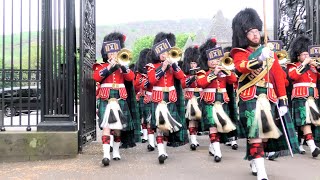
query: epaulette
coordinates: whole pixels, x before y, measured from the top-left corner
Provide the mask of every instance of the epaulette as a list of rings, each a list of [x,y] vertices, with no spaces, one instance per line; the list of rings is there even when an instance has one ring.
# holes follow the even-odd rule
[[[242,48],[233,48],[230,52],[230,56],[232,57],[236,52],[246,52],[248,51]]]
[[[298,66],[294,63],[287,63],[287,68],[289,69],[291,67],[296,67]]]
[[[147,65],[146,63],[146,67],[148,67],[155,68],[155,67],[152,63],[148,63]]]
[[[92,68],[93,70],[97,70],[97,67],[101,66],[105,63],[97,63],[93,64]]]

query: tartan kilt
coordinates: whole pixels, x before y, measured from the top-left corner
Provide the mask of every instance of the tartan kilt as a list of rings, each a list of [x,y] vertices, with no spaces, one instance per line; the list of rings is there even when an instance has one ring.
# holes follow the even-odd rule
[[[208,104],[204,101],[202,101],[202,118],[203,130],[205,131],[209,131],[209,128],[212,127],[216,127],[215,119],[214,118],[211,113],[209,114],[208,112],[211,112],[213,107],[213,104]],[[223,103],[223,108],[227,115],[228,113],[229,117],[230,115],[229,107],[227,103],[224,103],[223,94],[221,93],[215,93],[215,100]],[[219,133],[220,135],[220,143],[224,143],[228,141],[229,134],[232,133],[230,134],[234,133],[235,130],[228,133]]]
[[[306,109],[305,104],[307,99],[305,98],[294,98],[292,101],[292,118],[294,121],[296,128],[296,129],[300,129],[301,126],[307,125],[306,122]],[[314,138],[314,139],[316,142],[320,142],[320,126],[315,126],[312,124],[308,124],[311,125]],[[309,94],[310,96],[314,96],[314,90],[313,88],[309,88]],[[315,100],[317,104],[317,100],[315,98]]]
[[[145,106],[143,101],[144,97],[145,96],[141,96],[139,99],[138,104],[137,102],[138,106],[139,112],[140,123],[141,121],[141,119],[144,118],[144,122],[141,123],[147,123],[146,122],[144,116],[144,107],[145,109],[144,105]]]
[[[169,133],[168,142],[168,146],[172,146],[175,147],[184,145],[188,143],[188,137],[186,125],[184,116],[182,117],[180,117],[179,111],[177,105],[176,107],[177,102],[175,103],[171,103],[167,104],[168,109],[172,117],[178,122],[182,125],[182,126],[178,132]],[[151,105],[152,118],[151,119],[150,125],[152,129],[156,129],[156,120],[155,113],[158,103],[152,102]],[[168,102],[169,102],[169,93],[167,92],[163,92],[163,101]],[[184,99],[182,99],[183,101],[181,102],[184,102]],[[179,98],[178,96],[178,100],[179,102]]]
[[[125,128],[121,130],[123,131],[134,130],[133,120],[132,119],[128,105],[126,100],[120,99],[118,101],[118,102],[121,109],[124,115],[128,122],[128,126]],[[98,111],[99,117],[99,126],[100,126],[103,120],[104,115],[108,102],[107,98],[106,100],[100,99],[99,112]],[[116,99],[120,98],[119,93],[119,91],[110,89],[110,98],[118,98]]]
[[[256,132],[249,135],[249,131],[251,126],[251,122],[250,117],[254,116],[256,105],[256,103],[257,99],[255,98],[251,100],[245,101],[243,101],[240,97],[239,102],[239,114],[240,118],[239,125],[239,130],[238,130],[240,138],[259,138],[258,133],[258,129],[256,129]],[[284,131],[281,124],[280,120],[278,120],[279,115],[278,114],[277,108],[275,103],[270,102],[271,108],[271,112],[275,121],[276,126],[278,127],[282,134],[278,139],[269,139],[264,148],[265,152],[279,151],[283,151],[288,149],[288,148],[284,134]],[[297,138],[296,133],[292,133],[296,131],[295,130],[293,122],[288,120],[285,124],[287,129],[288,135],[289,140],[292,144],[296,144],[293,142],[297,142]],[[257,87],[257,91],[256,94],[257,96],[264,93],[264,94],[268,93],[266,88]],[[295,154],[296,152],[297,148],[293,148],[294,152]],[[247,147],[247,154],[249,150]]]
[[[198,92],[194,92],[194,96],[198,98],[197,100],[200,111],[202,112],[202,104],[200,98],[200,93]],[[202,132],[203,130],[203,125],[202,120],[200,120],[195,122],[198,122],[197,129],[198,132]],[[186,119],[186,127],[189,127],[189,121],[190,120]],[[185,110],[186,112],[186,108],[188,101],[189,100],[185,99]]]
[[[152,108],[150,107],[152,107],[152,103],[150,102],[151,103],[144,104],[143,113],[144,123],[148,123],[147,120],[147,119],[149,116],[149,114],[153,114],[150,112],[152,112]]]

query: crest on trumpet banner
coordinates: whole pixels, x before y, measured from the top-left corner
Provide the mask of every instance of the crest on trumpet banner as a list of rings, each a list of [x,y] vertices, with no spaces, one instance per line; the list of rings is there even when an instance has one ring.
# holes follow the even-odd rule
[[[120,41],[118,40],[113,40],[115,41],[111,41],[103,42],[103,49],[105,54],[111,53],[113,52],[117,52],[121,50],[121,48]]]
[[[222,48],[223,47],[217,47],[215,48],[214,48],[206,50],[207,57],[208,61],[216,59],[218,59],[224,56],[224,54]]]
[[[157,56],[158,56],[163,53],[170,50],[171,48],[171,46],[168,40],[166,39],[163,40],[155,44],[152,48],[152,49]]]
[[[319,57],[320,55],[320,45],[310,45],[312,46],[308,46],[308,50],[310,57]]]
[[[120,49],[125,47],[124,42],[126,40],[126,36],[121,33],[117,32],[113,32],[109,34],[108,34],[104,37],[102,46],[101,51],[101,55],[103,59],[104,62],[108,62],[107,51],[119,51]],[[107,42],[111,42],[113,41],[117,41],[116,44],[112,44],[114,45],[110,47],[109,45],[106,50],[106,46]],[[116,46],[118,47],[115,47]]]

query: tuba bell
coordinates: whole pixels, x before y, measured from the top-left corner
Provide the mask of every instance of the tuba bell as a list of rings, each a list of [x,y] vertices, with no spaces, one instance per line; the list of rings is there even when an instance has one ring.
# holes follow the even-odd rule
[[[228,70],[233,70],[235,68],[234,65],[233,60],[230,56],[230,52],[226,52],[225,54],[224,52],[224,57],[221,59],[220,64],[222,67]]]
[[[117,63],[123,65],[129,65],[131,60],[132,60],[132,54],[130,50],[124,48],[120,50],[117,55]]]
[[[174,61],[171,63],[181,60],[182,54],[183,53],[181,49],[177,47],[172,47],[169,51],[169,56],[172,61]]]

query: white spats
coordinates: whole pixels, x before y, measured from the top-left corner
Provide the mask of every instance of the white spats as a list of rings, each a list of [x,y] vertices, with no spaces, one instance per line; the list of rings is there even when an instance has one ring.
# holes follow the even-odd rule
[[[148,133],[147,129],[142,129],[143,136],[142,139],[147,140],[148,140]]]
[[[222,156],[221,150],[220,147],[220,142],[215,142],[211,144],[213,145],[212,146],[213,148],[215,153],[213,154],[216,156],[221,158]]]
[[[310,140],[306,141],[307,144],[310,149],[311,153],[317,148],[315,144],[314,140]]]
[[[268,180],[267,174],[265,169],[264,158],[255,158],[257,159],[253,159],[253,160],[257,170],[257,180]]]
[[[168,141],[163,141],[164,150],[164,154],[167,158],[168,156],[168,155],[166,151]]]
[[[150,146],[155,147],[155,138],[154,134],[148,134],[148,139],[149,145],[152,145]]]
[[[166,155],[164,147],[164,144],[160,143],[162,144],[157,144],[158,150],[158,152],[159,156],[164,155]]]
[[[121,159],[120,152],[119,153],[120,142],[114,142],[113,149],[113,159]]]
[[[103,158],[106,158],[110,159],[110,144],[103,144]]]
[[[196,139],[196,135],[190,135],[190,143],[196,145],[196,147],[198,143]]]
[[[112,135],[110,135],[110,146],[113,147],[114,141],[114,136]]]
[[[256,176],[257,174],[257,169],[255,164],[253,160],[250,161],[250,166],[252,174]]]

